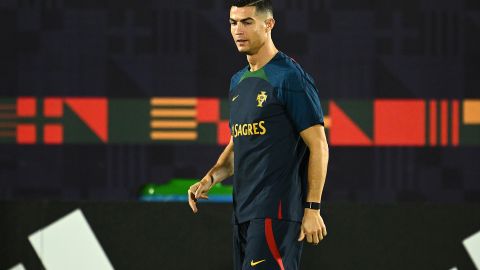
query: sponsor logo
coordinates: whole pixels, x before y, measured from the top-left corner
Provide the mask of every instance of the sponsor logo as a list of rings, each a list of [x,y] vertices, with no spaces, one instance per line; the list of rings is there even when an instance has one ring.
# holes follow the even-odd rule
[[[265,121],[260,121],[260,122],[244,124],[238,124],[232,125],[231,129],[232,135],[235,138],[241,136],[263,135],[267,133],[267,131],[265,127]]]

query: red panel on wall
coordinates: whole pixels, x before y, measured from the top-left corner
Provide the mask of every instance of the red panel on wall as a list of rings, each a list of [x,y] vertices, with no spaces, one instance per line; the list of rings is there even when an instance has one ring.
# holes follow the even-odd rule
[[[374,139],[376,145],[385,146],[425,146],[426,137],[426,105],[424,100],[376,100],[374,103]]]
[[[36,99],[32,97],[21,97],[17,99],[17,116],[22,117],[32,117],[36,116]]]
[[[447,100],[443,100],[440,102],[441,114],[441,128],[440,126],[441,134],[441,145],[443,146],[447,146],[448,142],[448,102]]]
[[[221,121],[218,123],[217,130],[217,136],[218,144],[221,145],[227,145],[230,141],[231,134],[230,132],[229,125],[229,121]]]
[[[451,119],[452,119],[451,129],[452,145],[454,146],[458,146],[459,144],[459,121],[460,123],[459,114],[459,101],[457,100],[453,100],[452,103],[452,115]]]
[[[16,137],[18,145],[19,144],[32,144],[36,143],[36,126],[33,124],[19,124],[21,125],[17,125],[17,132]]]
[[[201,123],[215,123],[220,120],[220,102],[218,98],[201,98],[197,99],[197,120]]]
[[[44,127],[44,143],[47,144],[62,144],[63,142],[63,126],[60,124],[46,124]]]
[[[367,146],[372,144],[371,140],[343,111],[335,102],[331,101],[329,108],[329,112],[331,121],[330,134],[329,142],[333,145],[342,146],[352,145],[359,146]]]
[[[44,101],[44,116],[47,117],[62,117],[63,115],[63,102],[61,98],[45,98]]]
[[[436,146],[437,144],[437,104],[435,100],[431,100],[429,103],[429,112],[430,120],[429,118],[430,123],[429,127],[430,139],[430,145],[432,146]]]

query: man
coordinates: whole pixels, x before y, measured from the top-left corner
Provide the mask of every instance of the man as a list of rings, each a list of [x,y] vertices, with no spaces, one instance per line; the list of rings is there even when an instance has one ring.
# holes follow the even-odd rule
[[[294,270],[299,268],[303,240],[316,245],[327,235],[326,227],[320,213],[320,204],[328,163],[328,147],[323,125],[323,116],[317,91],[311,77],[303,71],[297,63],[283,53],[278,51],[273,43],[271,33],[275,23],[271,0],[236,0],[232,5],[230,11],[231,34],[239,51],[247,56],[248,65],[232,77],[230,89],[230,113],[231,139],[215,165],[207,173],[203,179],[190,187],[188,191],[190,205],[194,213],[199,212],[196,205],[197,199],[208,199],[207,193],[212,186],[233,175],[234,190],[233,194],[234,252],[234,269],[281,269]]]

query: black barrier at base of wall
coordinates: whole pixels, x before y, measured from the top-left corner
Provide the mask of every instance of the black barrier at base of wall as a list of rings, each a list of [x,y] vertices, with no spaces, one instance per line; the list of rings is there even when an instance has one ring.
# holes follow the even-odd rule
[[[26,269],[44,269],[37,255],[27,239],[29,235],[48,225],[76,209],[81,209],[109,259],[115,269],[178,269],[215,270],[232,269],[231,226],[231,204],[200,204],[199,214],[192,214],[187,204],[173,203],[106,202],[43,202],[0,202],[0,269],[7,269],[22,262]],[[449,269],[456,267],[460,270],[475,268],[462,243],[464,239],[480,230],[480,205],[419,205],[411,204],[391,205],[325,204],[321,212],[327,224],[328,237],[318,246],[305,245],[301,269],[343,270],[374,269]]]

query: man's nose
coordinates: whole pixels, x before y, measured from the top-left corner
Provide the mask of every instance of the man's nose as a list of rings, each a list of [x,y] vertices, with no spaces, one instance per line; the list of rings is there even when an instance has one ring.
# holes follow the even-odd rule
[[[238,35],[242,35],[243,33],[243,26],[241,24],[237,24],[234,30],[234,34]]]

